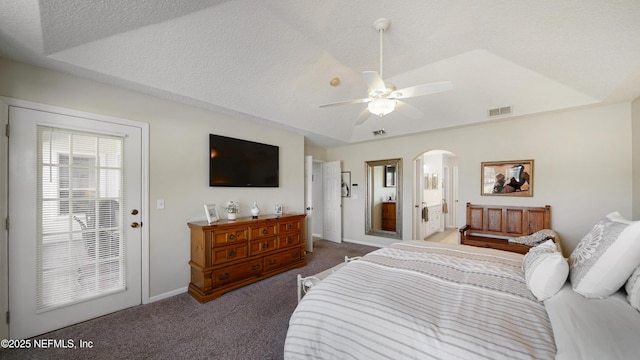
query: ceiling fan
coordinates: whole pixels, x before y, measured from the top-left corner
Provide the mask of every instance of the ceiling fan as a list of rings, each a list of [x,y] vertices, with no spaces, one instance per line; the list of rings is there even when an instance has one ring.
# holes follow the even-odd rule
[[[399,103],[406,107],[410,106],[399,99],[428,95],[453,89],[453,85],[450,81],[430,83],[405,88],[397,90],[394,85],[385,84],[383,77],[383,34],[388,28],[390,24],[390,20],[385,18],[381,18],[374,21],[374,28],[380,33],[380,69],[379,73],[374,71],[363,71],[363,78],[368,87],[368,97],[364,98],[326,104],[318,106],[321,108],[339,105],[362,103],[367,103],[367,107],[360,114],[356,120],[355,125],[361,125],[373,114],[381,117],[394,111],[397,104]]]

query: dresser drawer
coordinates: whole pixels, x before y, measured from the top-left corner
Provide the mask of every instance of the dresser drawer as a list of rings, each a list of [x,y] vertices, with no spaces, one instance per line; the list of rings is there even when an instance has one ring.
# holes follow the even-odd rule
[[[275,237],[277,230],[277,222],[266,222],[261,224],[251,225],[249,228],[250,238],[251,240],[269,237]]]
[[[212,246],[222,246],[229,245],[235,243],[242,242],[246,242],[248,239],[246,226],[237,226],[239,227],[220,229],[222,230],[214,230],[212,233]]]
[[[278,224],[278,228],[279,232],[277,233],[281,234],[293,232],[300,232],[301,228],[301,223],[300,219],[297,219],[293,220],[281,220]]]
[[[269,271],[299,261],[301,258],[301,248],[296,248],[281,253],[270,256],[266,256],[264,259],[264,270]]]
[[[216,270],[212,271],[212,279],[214,288],[250,277],[259,275],[263,270],[263,266],[262,259],[257,259],[252,261]]]
[[[254,256],[263,253],[277,249],[276,248],[276,237],[270,237],[272,238],[267,238],[255,240],[250,241],[250,256]]]
[[[248,244],[249,243],[245,242],[234,245],[223,247],[212,248],[212,265],[215,266],[227,262],[242,259],[248,257]]]
[[[279,238],[279,243],[278,248],[281,249],[292,246],[300,245],[301,239],[301,234],[299,233],[293,233],[291,234],[280,235]]]

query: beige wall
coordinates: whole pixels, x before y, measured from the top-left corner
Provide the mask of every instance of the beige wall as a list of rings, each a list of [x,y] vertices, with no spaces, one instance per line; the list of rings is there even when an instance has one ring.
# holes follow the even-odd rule
[[[150,124],[149,162],[150,166],[150,198],[148,203],[150,242],[150,281],[149,292],[152,299],[186,289],[190,280],[189,262],[190,250],[187,221],[205,220],[203,203],[223,204],[230,200],[240,201],[242,216],[249,216],[251,204],[256,201],[265,214],[271,211],[276,203],[283,203],[285,212],[304,212],[304,136],[189,106],[164,100],[139,93],[0,58],[0,96],[8,97],[142,122]],[[280,188],[217,188],[208,186],[208,133],[212,133],[280,146]],[[2,271],[3,306],[6,310],[6,261],[2,261]],[[6,169],[6,137],[2,136],[0,167]],[[165,200],[165,210],[156,210],[157,199]],[[1,191],[2,211],[6,208],[6,191]],[[6,189],[6,170],[0,178],[2,188]],[[6,246],[5,235],[2,231],[2,244]],[[5,246],[0,254],[6,259]]]
[[[399,157],[403,157],[403,236],[405,240],[412,238],[413,160],[425,151],[439,149],[451,151],[459,157],[459,209],[458,227],[464,224],[464,207],[466,203],[536,206],[552,205],[552,226],[562,237],[566,250],[572,250],[583,235],[587,233],[599,218],[611,211],[620,211],[626,218],[631,218],[632,206],[631,196],[632,182],[631,159],[631,103],[622,103],[613,105],[525,117],[513,120],[492,122],[480,125],[426,133],[328,149],[328,160],[342,160],[343,171],[351,171],[352,182],[362,184],[358,198],[343,198],[344,215],[343,228],[345,241],[385,245],[393,240],[364,235],[364,214],[366,194],[364,161]],[[480,164],[484,161],[514,160],[534,158],[534,197],[524,197],[480,196]]]
[[[327,149],[322,147],[317,146],[306,142],[305,147],[305,155],[308,156],[312,156],[314,160],[326,161],[327,157]]]

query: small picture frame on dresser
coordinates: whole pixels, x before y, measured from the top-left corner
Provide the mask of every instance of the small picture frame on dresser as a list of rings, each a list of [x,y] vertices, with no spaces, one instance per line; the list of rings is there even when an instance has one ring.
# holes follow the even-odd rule
[[[219,220],[219,216],[216,208],[216,204],[205,204],[204,206],[205,212],[207,219],[208,224],[211,224],[216,222]]]

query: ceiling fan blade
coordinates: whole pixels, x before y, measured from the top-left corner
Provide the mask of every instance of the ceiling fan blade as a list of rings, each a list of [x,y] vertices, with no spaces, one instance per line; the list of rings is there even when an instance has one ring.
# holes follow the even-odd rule
[[[398,111],[402,114],[414,119],[420,119],[424,118],[424,113],[414,106],[402,101],[398,100],[397,101],[397,105]]]
[[[369,119],[372,114],[371,113],[366,106],[363,111],[359,114],[355,121],[354,126],[358,126],[362,124],[367,120]]]
[[[388,97],[390,99],[399,99],[413,97],[422,96],[445,91],[453,89],[453,85],[449,80],[444,82],[438,82],[426,84],[418,85],[397,90],[392,92]]]
[[[338,102],[320,105],[319,107],[321,108],[333,106],[351,104],[362,103],[366,103],[371,101],[373,99],[369,98],[365,98],[361,99],[357,99],[345,101]]]
[[[362,75],[364,80],[368,87],[368,91],[379,91],[382,96],[386,91],[386,87],[384,81],[378,73],[374,71],[363,71]]]

